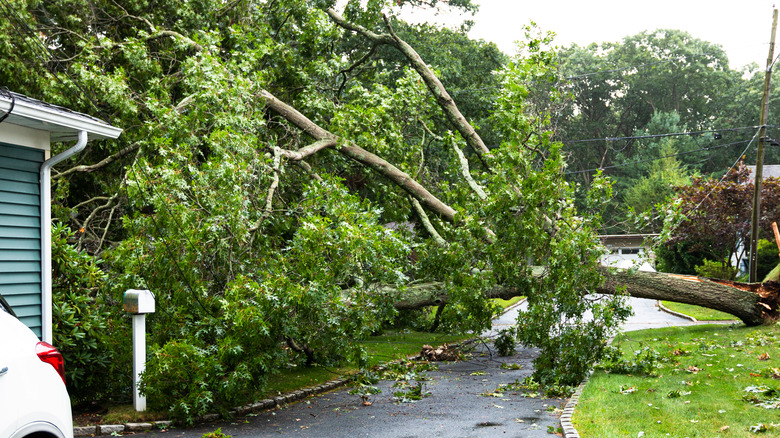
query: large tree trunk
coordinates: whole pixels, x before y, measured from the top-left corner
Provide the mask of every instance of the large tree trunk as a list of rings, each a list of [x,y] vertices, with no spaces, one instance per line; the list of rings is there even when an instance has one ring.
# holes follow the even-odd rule
[[[619,293],[622,285],[631,297],[664,300],[695,305],[721,311],[735,316],[750,327],[774,321],[779,317],[778,308],[780,301],[780,283],[773,282],[749,284],[722,280],[648,272],[631,272],[624,270],[604,268],[605,280],[598,292],[610,294]]]
[[[607,294],[626,293],[632,297],[671,301],[695,305],[721,311],[733,315],[749,326],[755,326],[776,321],[780,315],[780,283],[774,282],[751,284],[659,273],[638,272],[602,267],[605,281],[596,292]],[[439,305],[449,302],[446,290],[442,283],[428,283],[413,286],[407,289],[402,298],[394,304],[400,310]],[[486,292],[487,298],[501,298],[506,299],[525,294],[521,289],[506,287],[497,287]]]

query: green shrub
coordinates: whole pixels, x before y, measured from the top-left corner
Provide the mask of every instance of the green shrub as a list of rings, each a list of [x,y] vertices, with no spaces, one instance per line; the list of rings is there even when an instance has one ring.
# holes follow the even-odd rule
[[[661,354],[653,348],[645,347],[632,353],[634,358],[625,358],[621,351],[617,348],[610,346],[601,362],[595,367],[610,373],[619,374],[655,376],[661,363]]]
[[[778,247],[774,240],[770,240],[760,239],[758,243],[757,252],[757,279],[764,279],[780,262]]]
[[[73,402],[98,399],[117,393],[127,393],[130,378],[129,361],[116,360],[123,350],[128,351],[129,347],[124,345],[121,321],[118,316],[112,316],[112,310],[118,313],[120,309],[107,303],[103,291],[106,275],[97,265],[97,260],[67,242],[74,234],[67,226],[55,224],[52,231],[53,303],[53,343],[64,356],[67,386]]]
[[[705,259],[703,265],[694,267],[698,276],[710,278],[730,280],[734,280],[736,276],[737,272],[736,268],[721,262],[712,261]]]
[[[516,351],[516,338],[514,330],[510,329],[505,329],[500,331],[494,342],[494,344],[498,352],[499,356],[509,356],[513,355]]]
[[[656,261],[656,269],[660,272],[689,275],[696,275],[695,266],[703,264],[706,255],[702,252],[694,250],[692,245],[685,242],[679,242],[672,244],[664,244],[660,245],[655,249]]]

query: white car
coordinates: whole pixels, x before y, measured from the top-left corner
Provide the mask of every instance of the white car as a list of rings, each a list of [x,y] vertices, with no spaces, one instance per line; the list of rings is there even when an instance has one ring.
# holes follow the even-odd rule
[[[65,385],[63,360],[61,354],[52,346],[39,340],[33,332],[14,316],[13,310],[0,295],[0,438],[73,438],[73,427],[70,401]]]

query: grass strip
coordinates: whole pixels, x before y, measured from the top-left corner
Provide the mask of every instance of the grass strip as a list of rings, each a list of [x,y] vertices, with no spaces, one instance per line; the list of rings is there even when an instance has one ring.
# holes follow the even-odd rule
[[[722,321],[737,320],[736,317],[727,313],[694,305],[679,303],[668,301],[662,301],[662,304],[667,308],[673,311],[687,315],[692,317],[699,321]]]
[[[634,374],[619,374],[615,372],[595,371],[585,388],[574,413],[573,423],[582,437],[713,437],[718,436],[751,437],[763,427],[769,436],[780,434],[780,410],[766,408],[780,405],[780,398],[775,405],[772,401],[780,392],[780,354],[779,329],[777,325],[754,328],[739,326],[705,325],[647,330],[622,334],[612,344],[621,350],[627,367],[622,371]],[[642,374],[640,370],[647,367],[649,361],[656,365],[654,373]],[[767,391],[749,392],[749,388],[765,388]]]

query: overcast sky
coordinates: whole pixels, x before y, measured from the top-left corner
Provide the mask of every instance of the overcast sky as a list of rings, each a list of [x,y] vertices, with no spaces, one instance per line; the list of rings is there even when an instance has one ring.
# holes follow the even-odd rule
[[[721,45],[726,50],[732,68],[739,69],[753,61],[764,68],[768,53],[774,0],[652,0],[639,2],[623,0],[473,0],[481,6],[476,16],[460,16],[460,22],[465,18],[471,19],[476,23],[469,36],[495,42],[504,53],[513,54],[515,41],[524,37],[522,26],[533,20],[543,30],[555,31],[557,45],[567,46],[573,43],[584,46],[594,42],[617,41],[645,30],[653,30],[661,28],[683,30],[700,39]],[[413,18],[404,13],[404,18],[422,21],[430,20],[431,16],[415,12]],[[439,20],[451,25],[457,22],[457,17],[448,17],[443,20],[440,15]],[[775,56],[780,52],[780,45],[776,45]]]

